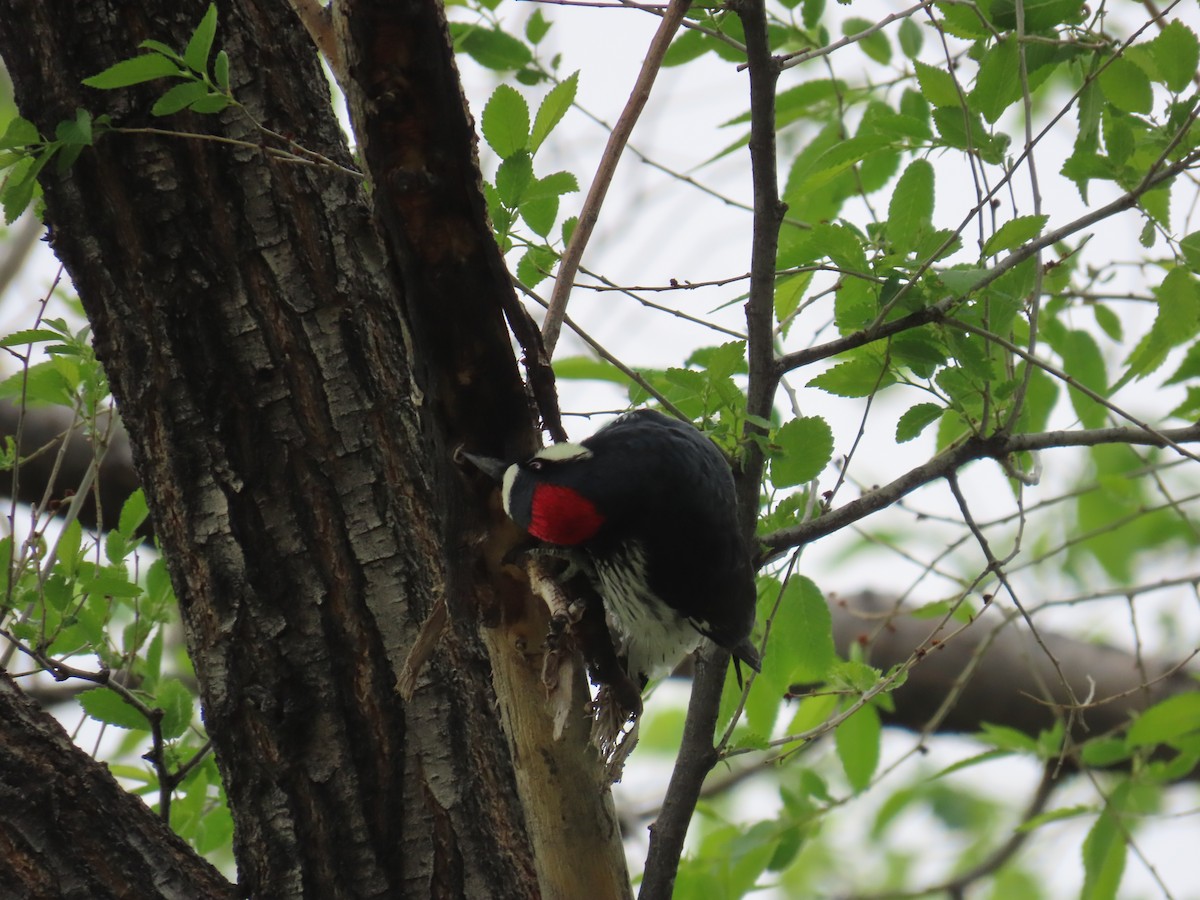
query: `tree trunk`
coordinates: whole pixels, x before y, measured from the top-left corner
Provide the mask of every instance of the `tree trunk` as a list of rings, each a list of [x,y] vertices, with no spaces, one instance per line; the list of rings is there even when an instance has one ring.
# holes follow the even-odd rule
[[[230,54],[233,93],[245,107],[205,118],[187,112],[164,122],[147,117],[160,85],[98,93],[79,84],[153,37],[181,48],[204,12],[204,3],[4,0],[3,17],[23,28],[0,30],[0,44],[23,114],[48,135],[79,106],[111,114],[117,127],[147,125],[236,139],[244,145],[139,133],[107,134],[65,173],[45,172],[42,181],[54,248],[69,270],[93,327],[178,595],[209,729],[228,793],[242,893],[264,897],[618,896],[629,891],[615,819],[581,723],[559,744],[553,744],[537,681],[538,657],[518,650],[541,641],[526,591],[484,561],[490,527],[480,492],[451,463],[458,442],[496,453],[532,446],[530,415],[501,314],[502,290],[510,290],[494,244],[444,263],[435,282],[427,280],[420,246],[398,253],[395,217],[411,224],[411,207],[375,217],[362,182],[328,167],[281,162],[256,148],[267,139],[255,121],[349,168],[352,164],[330,109],[329,91],[305,34],[281,2],[222,4],[217,43]],[[395,692],[396,677],[429,610],[444,598],[450,619],[408,705]],[[443,85],[421,115],[436,134],[439,116],[464,117]],[[441,152],[471,158],[469,131]],[[481,200],[474,214],[473,237],[486,227]],[[453,67],[444,65],[427,77],[453,80]],[[399,203],[405,184],[376,200]]]

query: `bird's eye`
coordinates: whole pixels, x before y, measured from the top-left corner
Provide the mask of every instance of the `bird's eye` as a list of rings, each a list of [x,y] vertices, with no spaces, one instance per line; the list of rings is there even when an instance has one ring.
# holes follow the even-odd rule
[[[545,465],[544,461],[537,459],[533,459],[528,464],[528,468],[533,471],[541,471]]]

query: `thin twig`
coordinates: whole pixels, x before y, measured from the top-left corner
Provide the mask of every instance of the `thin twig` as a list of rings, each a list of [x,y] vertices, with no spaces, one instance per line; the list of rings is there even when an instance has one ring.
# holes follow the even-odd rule
[[[691,0],[672,0],[651,43],[628,101],[610,136],[570,241],[562,257],[542,331],[547,358],[552,357],[560,333],[571,288],[623,150],[644,107],[669,45],[690,5]]]

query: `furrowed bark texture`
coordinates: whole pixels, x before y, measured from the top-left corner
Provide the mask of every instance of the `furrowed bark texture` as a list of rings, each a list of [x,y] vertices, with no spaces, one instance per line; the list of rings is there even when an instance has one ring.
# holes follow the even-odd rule
[[[273,161],[255,147],[265,138],[240,111],[152,120],[147,113],[162,85],[99,93],[80,87],[81,79],[133,54],[147,37],[182,47],[206,8],[202,1],[0,0],[2,17],[23,27],[0,29],[0,46],[23,114],[48,135],[79,106],[112,114],[115,123],[217,133],[248,142],[245,147],[145,134],[108,134],[64,173],[43,176],[53,241],[84,301],[172,572],[231,809],[242,892],[258,897],[529,897],[543,893],[529,821],[498,707],[488,647],[504,662],[495,683],[506,687],[537,668],[505,630],[479,637],[481,608],[493,625],[522,614],[523,594],[483,565],[484,517],[449,455],[459,441],[490,452],[531,445],[530,416],[495,295],[502,268],[460,276],[477,258],[449,256],[433,281],[376,228],[362,183],[332,169]],[[284,3],[221,3],[217,44],[230,54],[234,93],[258,121],[345,165],[351,164],[330,109],[329,92],[306,36]],[[395,677],[430,606],[444,596],[451,620],[406,707],[394,693]],[[592,780],[570,784],[596,815],[589,834],[617,829],[592,767]],[[455,252],[457,224],[436,224],[437,206],[425,211],[432,228],[414,238],[435,255]],[[470,154],[469,134],[442,150]],[[536,764],[552,771],[560,761],[555,748]],[[535,724],[529,757],[548,727]],[[437,117],[444,91],[422,113]],[[553,780],[541,789],[571,793]]]
[[[7,675],[0,672],[0,808],[7,811],[0,818],[0,898],[60,898],[64,900],[99,900],[103,898],[139,896],[226,898],[236,896],[234,887],[179,839],[143,802],[120,787],[105,767],[81,755],[61,726],[27,698]],[[88,798],[86,806],[78,803],[81,796]]]
[[[502,328],[489,337],[479,324],[490,320],[499,326],[497,311],[503,308],[525,348],[531,383],[542,386],[540,398],[547,429],[556,430],[557,402],[547,410],[544,377],[549,371],[536,329],[517,302],[508,272],[488,225],[476,155],[474,127],[464,101],[441,5],[431,0],[341,0],[334,8],[334,25],[345,70],[344,88],[358,145],[375,182],[375,212],[392,256],[402,273],[416,340],[430,366],[428,405],[449,434],[474,436],[468,446],[509,457],[532,451],[529,431],[514,432],[512,421],[528,421],[528,408],[513,408],[513,391],[498,396],[494,371],[512,371],[512,354]],[[546,629],[545,609],[528,607],[528,592],[501,597],[502,622],[485,634],[541,888],[548,897],[623,897],[630,893],[618,823],[583,713],[587,700],[582,665],[570,670],[578,709],[561,740],[554,740],[537,666],[531,666],[523,648],[539,646]],[[488,554],[493,566],[518,537],[495,506]],[[448,461],[451,447],[444,446],[436,459]]]

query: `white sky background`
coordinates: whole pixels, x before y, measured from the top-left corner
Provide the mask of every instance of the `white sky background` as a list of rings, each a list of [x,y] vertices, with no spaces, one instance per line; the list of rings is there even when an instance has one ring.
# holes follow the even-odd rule
[[[751,218],[625,154],[583,264],[620,284],[647,285],[726,278],[749,270]],[[700,164],[742,134],[741,127],[716,127],[747,109],[747,74],[710,54],[681,68],[664,70],[630,142],[647,156],[743,202],[750,202],[748,152],[743,149],[708,167]],[[563,53],[562,76],[580,68],[578,103],[611,125],[617,120],[658,19],[633,10],[540,7],[555,24],[542,46],[546,54]],[[627,296],[576,289],[568,313],[609,350],[631,367],[679,366],[693,348],[720,343],[730,338],[642,308]],[[890,593],[907,587],[922,570],[887,551],[843,559],[848,537],[827,539],[805,550],[800,569],[828,591],[852,593],[867,587]],[[918,440],[897,446],[892,435],[899,414],[922,398],[896,388],[877,399],[850,476],[861,484],[885,483],[927,459],[933,450],[932,428]],[[1141,832],[1139,844],[1178,898],[1200,898],[1194,859],[1200,827],[1194,814],[1157,822]],[[562,168],[577,173],[584,192],[564,198],[563,216],[576,213],[609,133],[573,110],[536,157],[535,170],[539,177]],[[1200,632],[1200,612],[1191,593],[1163,593],[1138,599],[1140,633],[1148,651],[1187,652]],[[1023,853],[1040,862],[1053,896],[1071,895],[1080,882],[1079,848],[1091,818],[1040,831]],[[1131,646],[1128,605],[1122,600],[1048,613],[1039,623]],[[1056,175],[1070,143],[1043,143],[1036,156],[1049,229],[1066,223],[1085,210],[1073,185]],[[937,171],[936,227],[955,227],[974,203],[975,191],[957,153],[928,156]],[[651,299],[743,331],[742,303],[714,312],[746,290],[743,283],[710,290],[646,295]],[[857,432],[864,403],[800,389],[802,413],[827,417],[835,434],[835,457],[847,452]],[[1011,492],[991,463],[978,463],[964,474],[963,488],[981,518],[1014,511]],[[36,261],[9,290],[25,300],[4,299],[5,330],[28,326],[17,309],[32,311],[58,265],[42,244]],[[1134,212],[1103,222],[1085,253],[1099,262],[1123,253],[1134,258],[1142,219]],[[852,48],[783,73],[780,91],[813,78],[861,79],[864,56]],[[608,384],[559,381],[563,409],[570,412],[623,409],[626,396]],[[967,770],[961,777],[975,790],[990,783],[1000,795],[1026,796],[1032,785],[1031,767],[1018,763]],[[660,790],[666,775],[658,764],[635,753],[621,794],[635,807],[645,804],[645,790]],[[1178,404],[1184,392],[1158,391],[1134,383],[1116,398],[1128,409],[1152,417]],[[1076,594],[1079,587],[1042,569],[1016,578],[1027,602]],[[1042,454],[1043,482],[1027,499],[1048,495],[1073,477],[1080,457],[1068,451]],[[469,99],[477,121],[495,78],[462,59]],[[1131,855],[1121,896],[1159,896],[1153,881]],[[1006,191],[1001,197],[1000,219],[1033,213],[1024,171],[1014,179],[1015,210]],[[937,485],[919,492],[913,504],[925,510],[957,514],[947,489]],[[877,19],[900,7],[880,2],[858,2],[842,8],[828,3],[833,14]],[[938,767],[977,752],[977,746],[950,741],[935,752]],[[1122,309],[1128,334],[1140,334],[1152,321],[1152,309]],[[951,583],[934,579],[917,587],[913,599],[921,603],[950,594]],[[862,823],[832,815],[830,829],[850,848]],[[827,325],[818,312],[795,327],[787,349],[798,349],[812,328]],[[1179,201],[1173,223],[1177,236],[1198,228],[1193,211]],[[1185,788],[1172,795],[1176,813],[1200,808],[1200,792]],[[1054,806],[1091,802],[1090,789],[1069,788],[1051,801]],[[573,439],[585,438],[601,421],[571,417],[565,422]],[[911,748],[911,735],[887,735],[884,761]],[[1120,1],[1109,5],[1117,18],[1144,18],[1142,4]],[[1188,1],[1171,12],[1200,32],[1200,9]],[[566,328],[556,356],[590,353]],[[1092,182],[1090,200],[1095,207],[1117,195],[1108,183]],[[929,525],[921,556],[933,556],[946,534]],[[1019,146],[1023,133],[1014,107],[1000,124]],[[1158,578],[1198,571],[1197,560],[1181,558]],[[944,66],[932,31],[927,33],[923,60]],[[913,822],[914,841],[925,842],[937,831],[927,822]],[[1064,393],[1053,427],[1074,424]],[[889,189],[870,197],[880,217],[886,216]],[[912,517],[893,514],[890,521],[903,533],[913,531]],[[789,137],[781,139],[781,186],[786,181]],[[495,160],[481,143],[485,177],[494,176]],[[982,564],[972,551],[957,573],[973,572]],[[534,110],[545,88],[521,88]],[[840,504],[856,497],[858,489],[848,483],[837,498]],[[1159,627],[1159,614],[1167,609],[1176,617],[1173,627]],[[844,215],[862,222],[862,206],[849,203]],[[1125,288],[1138,287],[1142,272],[1128,270]],[[966,232],[964,260],[973,252],[974,225]],[[817,372],[806,370],[791,379],[797,389]],[[822,490],[831,487],[837,474],[830,468],[821,479]],[[1073,525],[1060,507],[1062,537]],[[1149,284],[1158,283],[1161,271],[1144,273]],[[1090,316],[1079,316],[1078,327],[1092,328]],[[881,514],[865,524],[875,528],[889,514]],[[505,8],[508,15],[526,14],[530,10]],[[829,327],[816,342],[837,336]],[[893,65],[906,64],[896,48]],[[890,783],[872,793],[885,797]],[[548,297],[550,281],[537,288]],[[752,815],[770,814],[766,805]]]

